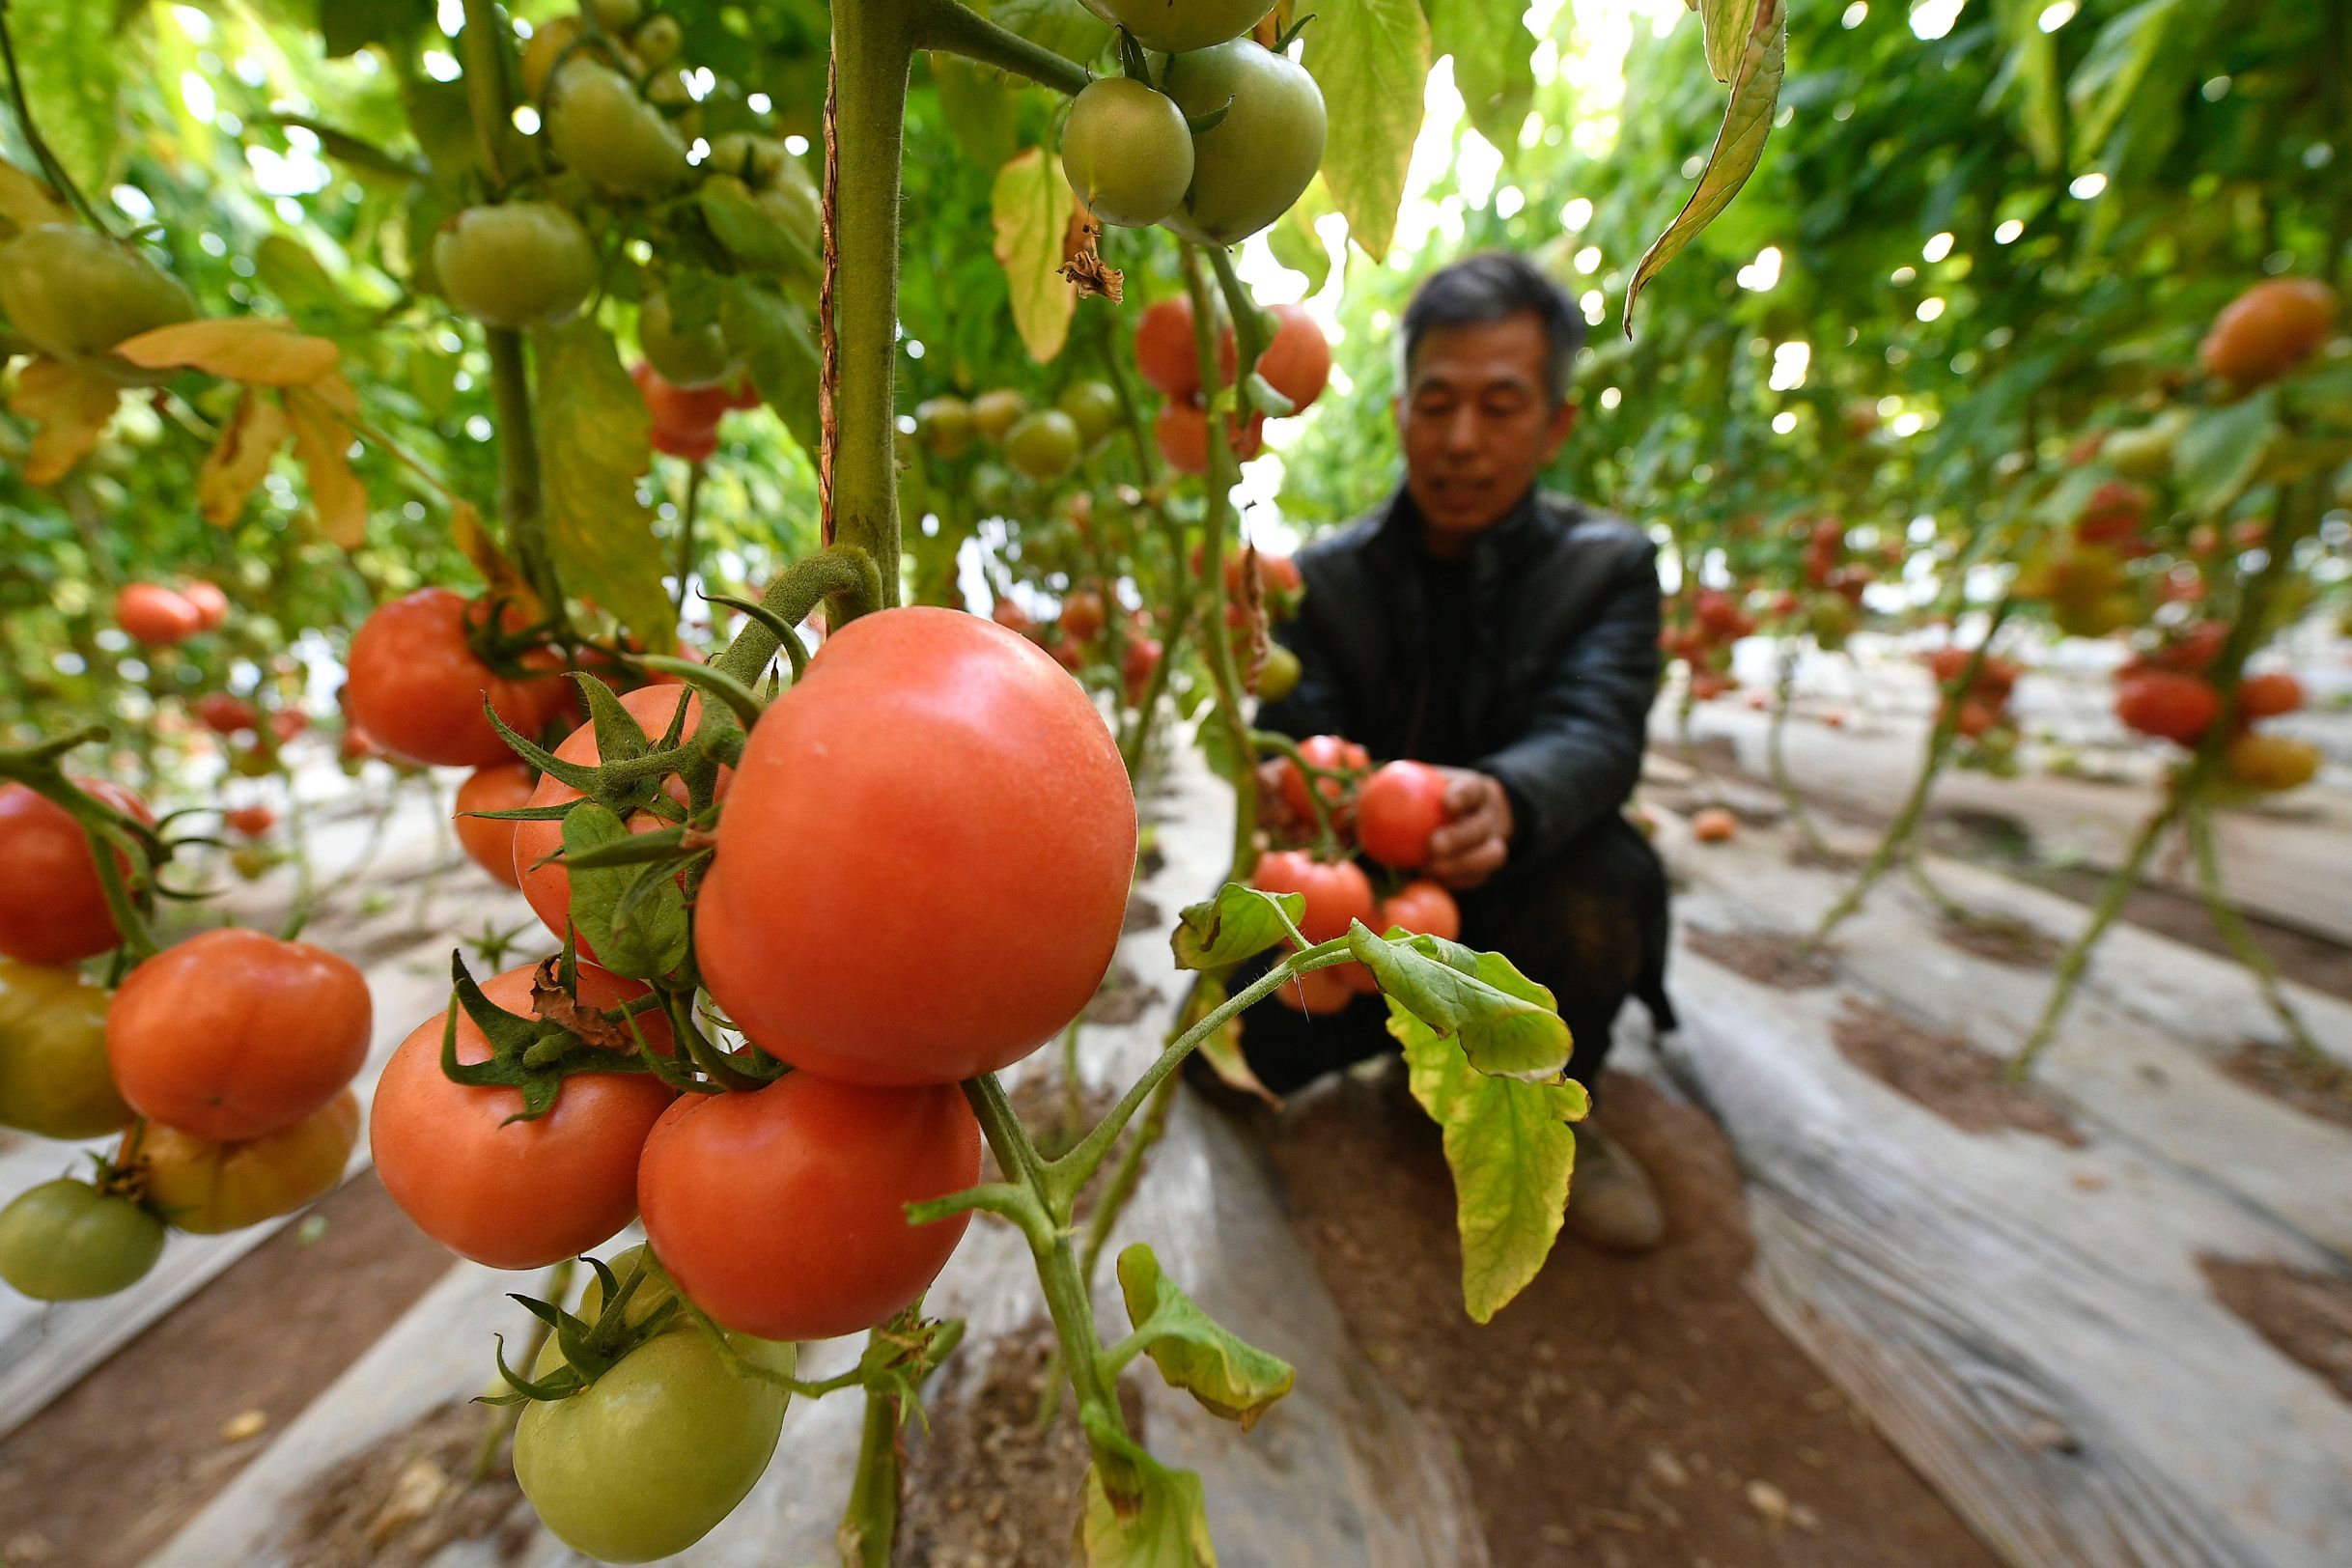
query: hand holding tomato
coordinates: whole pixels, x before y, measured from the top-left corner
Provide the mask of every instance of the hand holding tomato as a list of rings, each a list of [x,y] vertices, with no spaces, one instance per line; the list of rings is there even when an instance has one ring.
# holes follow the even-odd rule
[[[1494,777],[1471,770],[1445,769],[1449,781],[1442,803],[1448,822],[1430,836],[1426,870],[1433,879],[1457,891],[1480,886],[1507,861],[1515,822],[1507,793]]]

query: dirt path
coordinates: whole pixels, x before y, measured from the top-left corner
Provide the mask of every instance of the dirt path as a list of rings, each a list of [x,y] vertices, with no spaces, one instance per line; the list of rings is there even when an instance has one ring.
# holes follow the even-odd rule
[[[400,1215],[371,1171],[350,1180],[305,1218],[282,1229],[0,1443],[0,1561],[12,1568],[129,1568],[161,1544],[261,1449],[260,1435],[295,1415],[451,1267],[451,1257]]]
[[[1462,1446],[1497,1568],[1992,1568],[1995,1560],[1943,1502],[1763,1314],[1741,1287],[1751,1250],[1733,1156],[1712,1120],[1638,1080],[1614,1075],[1604,1082],[1605,1122],[1660,1178],[1671,1222],[1668,1244],[1640,1260],[1607,1258],[1564,1236],[1544,1274],[1489,1326],[1475,1326],[1462,1312],[1452,1189],[1433,1123],[1388,1083],[1343,1080],[1303,1106],[1274,1140],[1272,1155],[1288,1187],[1296,1227],[1363,1347],[1411,1402],[1442,1423]]]

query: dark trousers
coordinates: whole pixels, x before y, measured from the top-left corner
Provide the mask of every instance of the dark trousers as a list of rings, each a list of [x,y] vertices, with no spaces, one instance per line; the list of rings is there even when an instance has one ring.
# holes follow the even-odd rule
[[[1551,990],[1574,1041],[1567,1076],[1591,1088],[1609,1051],[1613,1022],[1629,996],[1642,1000],[1661,1028],[1673,1022],[1663,986],[1667,938],[1667,888],[1664,864],[1645,837],[1613,813],[1555,854],[1528,862],[1512,861],[1484,886],[1459,896],[1464,922],[1461,943],[1476,950],[1500,952],[1526,976]],[[1253,1072],[1271,1092],[1284,1096],[1317,1078],[1398,1048],[1386,1029],[1387,1007],[1380,996],[1367,994],[1336,1013],[1311,1017],[1267,998],[1244,1014],[1243,1050]],[[1231,982],[1236,991],[1265,970],[1263,961],[1246,966]]]

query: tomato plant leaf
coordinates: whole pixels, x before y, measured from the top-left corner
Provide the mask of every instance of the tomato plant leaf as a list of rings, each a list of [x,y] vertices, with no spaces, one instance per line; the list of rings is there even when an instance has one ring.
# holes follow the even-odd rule
[[[351,55],[375,43],[400,44],[434,19],[432,0],[322,0],[317,11],[326,57],[335,58]]]
[[[0,238],[17,230],[54,223],[70,223],[74,220],[70,211],[48,185],[5,159],[0,157]]]
[[[130,122],[118,108],[126,51],[115,34],[119,7],[102,4],[47,3],[11,6],[8,15],[23,78],[24,111],[40,126],[44,140],[74,183],[87,194],[109,189],[123,126]]]
[[[1080,1412],[1087,1432],[1098,1452],[1107,1448],[1123,1462],[1140,1496],[1125,1509],[1112,1499],[1102,1479],[1100,1462],[1088,1470],[1077,1537],[1078,1560],[1088,1568],[1215,1568],[1217,1559],[1206,1518],[1203,1487],[1197,1473],[1166,1468],[1097,1414]]]
[[[90,367],[50,357],[36,358],[19,373],[8,406],[13,413],[36,423],[38,429],[22,471],[26,482],[38,486],[50,484],[63,477],[90,451],[112,419],[119,403],[121,387]]]
[[[544,608],[517,567],[492,539],[484,524],[478,508],[468,501],[460,500],[452,506],[451,528],[453,541],[484,580],[486,597],[514,605],[526,623],[540,618]]]
[[[188,368],[249,384],[286,387],[315,384],[336,370],[341,351],[330,340],[299,333],[291,322],[251,318],[218,318],[193,321],[156,328],[120,343],[111,351],[134,364],[153,369]]]
[[[228,526],[241,515],[252,490],[266,474],[291,430],[285,410],[276,398],[264,390],[246,387],[200,471],[197,490],[201,514],[211,525]]]
[[[1247,1430],[1294,1385],[1295,1371],[1288,1363],[1239,1339],[1209,1317],[1165,1274],[1148,1244],[1135,1243],[1121,1251],[1115,1268],[1130,1319],[1142,1348],[1170,1386],[1190,1393],[1206,1410]]]
[[[1393,237],[1414,147],[1423,117],[1424,89],[1432,55],[1430,29],[1418,0],[1331,0],[1314,6],[1318,20],[1307,30],[1302,64],[1323,91],[1329,124],[1335,129],[1326,143],[1321,174],[1357,244],[1375,261],[1385,257]]]
[[[1635,303],[1645,285],[1728,207],[1759,163],[1777,106],[1786,65],[1786,23],[1783,0],[1760,0],[1732,81],[1730,98],[1719,135],[1694,190],[1675,219],[1645,251],[1628,286],[1623,308],[1626,334],[1631,337]]]
[[[668,972],[683,963],[686,953],[687,930],[684,899],[669,866],[658,864],[650,866],[582,867],[570,873],[572,922],[604,967],[632,978],[649,979]],[[563,836],[566,856],[592,852],[632,836],[617,815],[598,803],[586,800],[565,817]]]
[[[1480,1073],[1539,1083],[1556,1078],[1568,1060],[1573,1042],[1548,989],[1526,979],[1502,954],[1478,952],[1429,935],[1413,935],[1395,927],[1390,938],[1377,937],[1359,921],[1350,926],[1349,950],[1371,969],[1385,995],[1442,1036],[1458,1038],[1470,1065]]]
[[[1063,239],[1077,204],[1056,157],[1049,157],[1041,148],[1026,149],[998,169],[991,189],[995,257],[1005,272],[1016,327],[1031,358],[1041,363],[1054,359],[1065,344],[1077,299],[1077,288],[1059,273],[1064,260]]]
[[[1271,1107],[1279,1110],[1283,1101],[1265,1086],[1250,1066],[1241,1045],[1241,1022],[1238,1014],[1202,1038],[1195,1050],[1225,1084],[1259,1098]],[[1188,1033],[1229,998],[1226,985],[1214,975],[1203,974],[1196,979],[1177,1021],[1176,1034]]]
[[[283,398],[293,435],[294,455],[307,473],[312,506],[322,536],[346,550],[357,548],[365,537],[367,499],[364,486],[350,466],[349,452],[354,438],[350,425],[323,400],[298,387],[288,389]]]
[[[374,313],[363,308],[346,294],[309,245],[284,234],[272,234],[262,239],[253,256],[256,279],[301,322],[321,330],[351,332],[369,326]]]
[[[1331,272],[1330,255],[1323,238],[1313,226],[1318,218],[1335,210],[1319,174],[1302,196],[1267,232],[1268,243],[1280,266],[1306,276],[1308,297],[1322,293]]]
[[[1700,0],[1698,7],[1702,22],[1705,52],[1712,74],[1718,82],[1729,83],[1734,77],[1754,26],[1759,0]]]
[[[816,322],[800,302],[741,276],[727,281],[720,299],[719,314],[723,334],[730,347],[745,355],[755,386],[805,451],[814,456],[821,441],[819,396],[822,363]]]
[[[1410,1090],[1442,1129],[1443,1149],[1455,1182],[1466,1311],[1475,1322],[1486,1323],[1539,1272],[1562,1225],[1574,1162],[1575,1141],[1569,1123],[1582,1119],[1590,1106],[1583,1088],[1572,1081],[1531,1083],[1479,1072],[1454,1041],[1444,1037],[1390,996],[1388,1029],[1405,1050]]]
[[[943,120],[970,163],[986,173],[999,168],[1017,150],[1020,101],[997,75],[982,67],[942,52],[928,56]]]
[[[1285,939],[1302,914],[1305,901],[1300,893],[1269,893],[1237,882],[1226,882],[1213,899],[1185,908],[1170,940],[1179,967],[1189,969],[1222,968],[1257,954]],[[1286,911],[1291,925],[1285,925],[1282,916]]]
[[[2267,388],[2233,405],[2198,410],[2182,431],[2173,448],[2173,470],[2186,509],[2209,518],[2226,510],[2253,483],[2280,434],[2276,389]]]
[[[1112,27],[1079,0],[988,0],[977,7],[1000,26],[1067,58],[1083,64],[1098,57],[1111,38]]]
[[[1537,41],[1526,31],[1522,9],[1482,0],[1426,0],[1433,56],[1452,56],[1454,80],[1470,123],[1487,141],[1508,156],[1518,152],[1520,131],[1532,103],[1535,86],[1531,58]]]
[[[666,653],[675,646],[675,612],[663,580],[667,564],[649,511],[638,496],[637,481],[651,465],[650,426],[642,399],[622,364],[610,334],[589,319],[535,331],[538,427],[542,442],[545,518],[569,591],[602,605],[651,653]]]

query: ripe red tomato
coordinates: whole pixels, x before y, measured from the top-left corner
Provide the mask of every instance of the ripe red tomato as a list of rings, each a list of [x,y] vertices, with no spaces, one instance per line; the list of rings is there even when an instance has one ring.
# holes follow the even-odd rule
[[[2117,683],[2114,713],[2127,728],[2186,746],[2194,745],[2220,714],[2220,696],[2209,684],[2198,677],[2152,669],[2136,674]]]
[[[1442,771],[1416,761],[1400,760],[1387,763],[1371,774],[1358,791],[1357,805],[1357,836],[1361,849],[1385,864],[1400,869],[1416,869],[1427,862],[1430,837],[1446,820],[1443,801],[1449,784]]]
[[[1103,631],[1106,622],[1106,612],[1102,595],[1094,589],[1077,589],[1065,598],[1057,623],[1066,637],[1078,642],[1090,641]]]
[[[857,1083],[951,1083],[1009,1065],[1058,1031],[1091,997],[1109,963],[1125,913],[1137,836],[1132,788],[1107,726],[1084,692],[1037,647],[989,621],[958,611],[917,605],[869,614],[838,630],[753,730],[717,829],[717,856],[701,889],[695,942],[705,984],[725,1013],[763,1048],[796,1065]]]
[[[1306,904],[1298,923],[1301,934],[1315,944],[1344,937],[1357,919],[1371,927],[1379,912],[1364,872],[1352,861],[1319,861],[1303,852],[1278,851],[1262,855],[1250,880],[1250,885],[1266,892],[1302,894]]]
[[[905,1205],[948,1195],[979,1182],[982,1135],[963,1093],[951,1084],[891,1088],[846,1083],[806,1072],[793,1072],[759,1092],[686,1096],[663,1113],[643,1145],[636,1190],[650,1246],[685,1295],[724,1328],[778,1341],[826,1339],[869,1329],[911,1302],[936,1278],[968,1227],[968,1212],[920,1228],[907,1222]]]
[[[510,1120],[522,1106],[518,1089],[455,1083],[440,1068],[446,1015],[437,1013],[418,1025],[395,1051],[378,1080],[370,1117],[370,1137],[378,1175],[393,1199],[425,1233],[461,1255],[497,1269],[536,1269],[575,1255],[609,1239],[635,1218],[638,1155],[674,1093],[652,1074],[590,1073],[567,1078],[552,1109],[536,1121]],[[581,962],[576,999],[582,1008],[604,1011],[645,994],[647,987]],[[525,965],[482,983],[485,997],[506,1011],[532,1017],[533,966]],[[460,1062],[478,1063],[490,1055],[488,1040],[461,1008],[456,1022]],[[656,1010],[634,1016],[650,1047],[666,1055],[673,1042],[667,1020]]]
[[[385,749],[411,762],[477,768],[510,760],[512,754],[483,711],[485,695],[504,721],[521,735],[535,736],[569,705],[574,693],[570,682],[556,675],[511,678],[495,673],[466,643],[467,623],[478,612],[462,596],[444,587],[420,589],[373,610],[351,640],[345,701],[350,716]]]
[[[1717,805],[1695,811],[1689,820],[1693,838],[1701,843],[1727,842],[1737,836],[1739,820],[1727,809]]]
[[[1194,337],[1194,314],[1189,295],[1178,295],[1155,302],[1144,310],[1136,324],[1134,350],[1138,370],[1147,382],[1171,400],[1186,401],[1197,394],[1200,384],[1199,365]]]
[[[211,691],[199,698],[194,705],[193,712],[199,723],[208,730],[224,737],[258,728],[258,716],[250,702],[224,691]]]
[[[115,601],[115,620],[122,630],[133,640],[150,648],[176,645],[203,630],[201,612],[179,593],[156,584],[133,582],[120,590]]]
[[[2256,283],[2225,309],[2199,346],[2200,367],[2244,388],[2275,379],[2314,351],[2335,329],[2338,305],[2334,290],[2323,282],[2302,278],[2278,278]]]
[[[245,838],[259,838],[268,833],[276,824],[275,812],[268,805],[257,803],[229,808],[222,813],[225,825]]]
[[[1130,704],[1139,703],[1157,669],[1163,651],[1160,639],[1139,635],[1132,635],[1123,648],[1122,668],[1124,688]]]
[[[2290,672],[2277,671],[2245,676],[2238,688],[2237,715],[2242,720],[2253,721],[2297,712],[2305,705],[2305,692],[2301,682]]]
[[[1255,366],[1255,372],[1294,405],[1294,413],[1302,413],[1317,400],[1328,382],[1333,359],[1327,338],[1302,304],[1288,303],[1271,307],[1271,313],[1278,319],[1276,328]],[[1225,380],[1232,383],[1239,370],[1236,334],[1228,327],[1220,344],[1220,361]]]
[[[1156,422],[1155,434],[1163,461],[1178,472],[1198,475],[1207,474],[1209,462],[1208,416],[1203,408],[1190,402],[1172,401],[1163,405]],[[1263,448],[1264,413],[1252,413],[1246,421],[1238,425],[1228,419],[1227,436],[1236,462],[1255,459]]]
[[[230,602],[224,590],[210,580],[196,579],[181,591],[182,598],[197,611],[200,630],[212,630],[224,624],[230,607]]]
[[[1378,916],[1367,924],[1384,936],[1395,928],[1432,935],[1450,941],[1460,938],[1461,917],[1458,905],[1449,891],[1440,883],[1426,880],[1414,880],[1379,904]],[[1354,993],[1372,994],[1378,991],[1377,981],[1365,965],[1351,963],[1330,971],[1344,977]]]
[[[2076,523],[2076,537],[2087,544],[2120,546],[2137,541],[2146,518],[2152,496],[2143,487],[2127,481],[2108,481],[2092,492]]]
[[[570,921],[570,880],[562,860],[538,864],[563,848],[561,820],[481,825],[512,827],[512,873],[529,904],[551,932],[561,938]],[[621,703],[658,744],[685,703],[684,735],[691,737],[699,720],[699,694],[674,686],[649,686],[622,695]],[[602,759],[593,725],[581,725],[554,750],[560,760],[593,766]],[[541,775],[526,803],[537,806],[566,803],[580,798],[580,793],[552,775]],[[650,832],[668,825],[648,811],[631,812],[627,824],[632,832]],[[664,782],[665,791],[682,805],[688,802],[684,783],[673,775]],[[731,771],[722,769],[718,787],[722,794],[731,780]],[[578,946],[583,955],[594,956],[584,939]]]
[[[268,720],[270,731],[279,743],[283,744],[308,729],[310,721],[307,714],[296,708],[282,708],[271,712]]]
[[[0,885],[10,892],[0,903],[0,954],[32,965],[72,964],[114,947],[121,939],[108,908],[89,843],[73,818],[62,807],[21,784],[0,785]],[[154,820],[142,800],[126,789],[104,781],[76,778],[76,785],[107,805],[149,824]],[[117,867],[127,879],[130,861],[118,851]]]
[[[1036,630],[1036,622],[1020,604],[1009,599],[999,598],[992,605],[991,617],[995,623],[1024,637],[1032,636]]]
[[[106,1022],[109,1064],[125,1100],[150,1119],[200,1137],[222,1141],[258,1137],[289,1126],[325,1106],[351,1078],[367,1057],[372,1011],[367,983],[355,966],[321,948],[240,928],[208,930],[140,964],[120,986]]]
[[[1311,767],[1336,770],[1362,770],[1370,767],[1369,753],[1360,745],[1334,735],[1309,737],[1299,744],[1300,753]],[[1280,773],[1280,795],[1294,817],[1302,823],[1312,823],[1313,808],[1307,793],[1305,776],[1285,757]],[[1318,784],[1319,793],[1331,808],[1335,826],[1345,828],[1353,822],[1353,806],[1341,782],[1327,778]]]
[[[724,414],[734,406],[736,390],[722,384],[685,389],[671,383],[648,363],[640,360],[630,372],[639,389],[653,426],[658,449],[668,451],[661,443],[665,434],[673,443],[711,437]]]
[[[520,887],[520,879],[516,867],[515,839],[519,823],[473,816],[468,813],[519,809],[529,802],[538,776],[528,765],[516,761],[479,768],[458,788],[453,826],[462,850],[478,865],[510,887]]]

